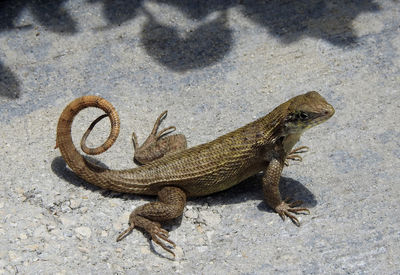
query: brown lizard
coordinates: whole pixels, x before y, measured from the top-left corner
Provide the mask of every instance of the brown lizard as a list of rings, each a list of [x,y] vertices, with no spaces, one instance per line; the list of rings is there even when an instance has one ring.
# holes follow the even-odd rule
[[[267,115],[236,130],[207,143],[186,149],[186,140],[179,135],[164,137],[165,132],[176,128],[170,127],[157,134],[158,125],[167,112],[160,115],[150,136],[142,147],[138,147],[136,134],[133,134],[133,141],[139,155],[136,159],[146,165],[127,170],[112,170],[99,167],[85,159],[74,146],[71,135],[71,127],[74,117],[83,109],[90,107],[100,108],[106,113],[94,121],[81,140],[82,150],[89,154],[98,154],[107,150],[117,138],[120,127],[119,118],[115,109],[108,101],[97,96],[85,96],[74,100],[63,111],[58,122],[56,144],[69,167],[80,177],[89,182],[102,188],[119,192],[150,195],[158,195],[158,201],[145,204],[135,209],[131,214],[129,220],[129,228],[119,235],[117,241],[121,240],[136,227],[142,228],[150,234],[153,241],[169,252],[175,255],[167,245],[175,246],[174,242],[168,239],[168,232],[161,228],[160,222],[173,219],[182,215],[187,197],[204,196],[230,188],[247,178],[264,170],[262,182],[265,202],[283,218],[288,217],[298,226],[299,222],[293,213],[304,211],[309,212],[308,208],[300,208],[301,201],[282,200],[279,190],[279,182],[282,170],[287,159],[302,160],[297,154],[303,147],[291,150],[304,131],[329,119],[335,112],[333,107],[317,92],[313,91],[295,97],[280,105]],[[112,126],[108,139],[98,148],[88,148],[85,144],[86,138],[96,123],[108,115]],[[164,152],[157,153],[159,149]],[[156,159],[151,161],[153,155]]]

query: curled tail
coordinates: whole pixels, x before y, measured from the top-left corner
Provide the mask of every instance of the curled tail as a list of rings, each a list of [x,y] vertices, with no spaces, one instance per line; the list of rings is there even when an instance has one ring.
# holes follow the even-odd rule
[[[107,188],[108,184],[105,177],[102,182],[101,172],[105,170],[86,161],[82,155],[77,150],[73,143],[71,133],[71,128],[74,117],[82,110],[88,107],[96,107],[102,109],[110,119],[111,125],[111,131],[106,141],[100,146],[96,148],[86,148],[85,152],[89,154],[98,154],[104,152],[114,143],[118,136],[120,128],[120,121],[117,113],[114,107],[106,100],[97,96],[84,96],[74,100],[69,104],[67,106],[61,114],[58,122],[56,140],[56,148],[58,147],[64,159],[70,168],[79,176],[92,184],[94,179],[99,187]]]

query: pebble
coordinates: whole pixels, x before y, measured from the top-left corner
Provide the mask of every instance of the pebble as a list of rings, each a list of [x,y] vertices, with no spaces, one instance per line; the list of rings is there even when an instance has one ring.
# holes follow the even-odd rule
[[[64,216],[61,216],[60,219],[62,224],[66,227],[73,226],[76,222],[73,220]]]
[[[150,254],[150,251],[149,246],[142,246],[141,245],[140,250],[142,254],[146,254],[146,255]]]
[[[37,251],[39,248],[39,244],[30,244],[32,245],[28,245],[24,246],[25,249],[29,251]]]
[[[123,228],[125,229],[128,225],[129,217],[131,213],[132,212],[125,212],[114,222],[113,223],[113,229],[117,231],[119,231],[123,229]]]
[[[77,233],[77,237],[80,239],[85,238],[90,238],[91,234],[91,229],[89,227],[81,226],[83,227],[79,227],[75,228],[75,232]]]
[[[220,215],[212,212],[212,211],[205,210],[200,212],[200,219],[206,224],[210,226],[214,226],[218,225],[221,221],[221,219]]]
[[[75,209],[79,207],[81,205],[82,201],[81,199],[70,199],[70,205],[69,205],[71,209]]]
[[[8,255],[10,260],[12,261],[16,261],[19,260],[20,257],[18,255],[15,251],[9,251]]]
[[[83,253],[89,253],[89,249],[85,247],[77,247],[79,248],[77,249]]]
[[[197,219],[199,215],[198,216],[198,212],[193,210],[194,209],[190,209],[186,211],[185,214],[184,214],[186,218],[195,219]]]
[[[47,234],[47,229],[45,225],[39,225],[41,226],[37,227],[33,233],[33,237],[36,238],[40,238],[46,235],[44,234]]]

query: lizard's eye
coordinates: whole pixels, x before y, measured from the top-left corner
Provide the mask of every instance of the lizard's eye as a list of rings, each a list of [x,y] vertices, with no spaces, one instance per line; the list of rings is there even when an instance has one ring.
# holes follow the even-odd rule
[[[302,120],[307,120],[309,118],[308,114],[304,112],[300,112],[298,115],[298,117]]]

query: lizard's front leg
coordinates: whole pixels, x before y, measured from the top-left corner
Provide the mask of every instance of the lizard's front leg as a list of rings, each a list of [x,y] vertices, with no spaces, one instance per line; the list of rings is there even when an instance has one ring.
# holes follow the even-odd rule
[[[300,201],[289,202],[289,199],[282,200],[279,189],[279,182],[281,175],[282,170],[284,166],[284,162],[280,161],[277,159],[272,159],[268,165],[265,171],[263,178],[263,188],[264,196],[266,203],[280,215],[283,220],[287,215],[297,226],[301,225],[296,216],[291,213],[298,213],[304,211],[309,213],[309,210],[306,208],[302,208],[296,207],[303,203]]]
[[[140,164],[145,164],[162,157],[167,154],[174,152],[180,151],[187,148],[187,144],[186,139],[184,135],[180,134],[165,136],[176,129],[174,126],[169,127],[164,129],[157,133],[159,126],[161,122],[167,115],[167,110],[160,114],[156,121],[152,131],[144,143],[140,147],[138,143],[138,139],[134,131],[132,134],[132,140],[135,152],[134,155],[134,159]]]
[[[165,242],[169,243],[171,246],[175,247],[175,243],[168,239],[168,231],[162,228],[159,222],[170,220],[178,217],[182,215],[186,202],[186,194],[182,189],[175,187],[163,187],[158,193],[158,201],[145,204],[135,209],[131,214],[129,220],[129,228],[127,229],[118,236],[117,241],[119,241],[132,231],[134,227],[138,227],[142,228],[150,234],[153,241],[175,257],[175,255],[170,248],[168,248]]]

